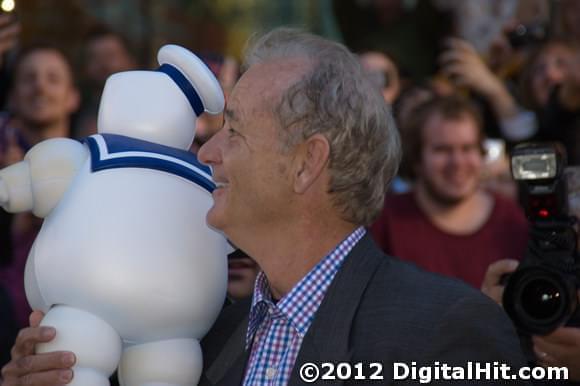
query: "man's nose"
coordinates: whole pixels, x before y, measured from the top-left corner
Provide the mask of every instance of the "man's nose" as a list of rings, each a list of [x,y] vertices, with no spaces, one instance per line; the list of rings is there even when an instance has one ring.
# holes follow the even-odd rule
[[[45,92],[47,85],[48,81],[39,76],[36,76],[32,81],[33,88],[35,92],[39,94]]]
[[[217,164],[221,162],[221,156],[219,143],[220,141],[222,130],[214,135],[206,142],[202,145],[197,154],[199,161],[205,164],[209,165],[213,165]]]
[[[462,163],[463,161],[464,163],[465,155],[461,150],[455,150],[450,153],[450,163],[454,165],[457,165]]]

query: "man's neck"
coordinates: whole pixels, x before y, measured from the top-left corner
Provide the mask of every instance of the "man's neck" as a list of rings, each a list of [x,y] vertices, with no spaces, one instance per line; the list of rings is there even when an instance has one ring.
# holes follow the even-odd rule
[[[478,231],[487,221],[493,209],[494,201],[492,196],[483,190],[478,189],[462,200],[452,203],[447,203],[437,199],[431,195],[423,184],[419,183],[415,186],[414,195],[416,201],[419,207],[434,224],[442,230],[450,233],[459,235],[464,234],[471,234]]]
[[[22,134],[27,142],[32,146],[44,140],[49,138],[62,137],[69,137],[69,125],[68,121],[64,121],[46,125],[35,125],[28,123],[22,123],[20,129]]]
[[[320,261],[351,233],[356,229],[356,225],[342,221],[331,224],[324,224],[320,222],[315,225],[310,221],[290,226],[282,230],[255,232],[257,237],[249,243],[247,247],[239,246],[254,258],[266,275],[274,298],[279,299],[284,296]]]

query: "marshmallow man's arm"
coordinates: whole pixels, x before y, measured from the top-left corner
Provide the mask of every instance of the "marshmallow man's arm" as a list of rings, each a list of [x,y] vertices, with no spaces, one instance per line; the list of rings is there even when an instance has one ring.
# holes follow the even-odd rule
[[[41,142],[29,150],[22,161],[0,170],[0,205],[10,212],[32,211],[36,216],[43,218],[47,216],[58,203],[74,177],[89,155],[88,149],[80,143],[74,140],[65,138],[55,138]]]

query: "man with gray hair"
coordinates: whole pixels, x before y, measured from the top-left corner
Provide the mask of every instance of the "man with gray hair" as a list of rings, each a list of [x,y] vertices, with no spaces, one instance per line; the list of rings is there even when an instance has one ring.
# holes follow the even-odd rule
[[[389,110],[378,91],[368,83],[357,59],[342,45],[292,29],[276,29],[257,40],[247,54],[244,73],[229,97],[223,128],[198,150],[199,159],[212,167],[217,187],[213,194],[214,204],[206,216],[209,224],[223,231],[234,243],[255,259],[262,269],[256,281],[252,300],[227,307],[202,343],[205,359],[201,385],[297,385],[305,382],[317,384],[391,384],[408,373],[407,379],[399,384],[416,384],[418,366],[468,366],[468,361],[506,364],[514,369],[523,364],[517,338],[501,308],[475,290],[456,282],[427,273],[381,253],[365,230],[381,210],[387,185],[397,170],[400,157],[400,142]],[[24,370],[15,365],[9,367],[4,386],[18,385],[24,376],[31,384],[56,385],[57,370],[70,367],[61,363],[59,353],[32,356],[31,344],[50,339],[41,337],[41,329],[31,328],[22,332],[13,352],[28,360]],[[483,381],[460,381],[456,384],[478,384]]]
[[[321,366],[325,362],[350,366],[361,363],[359,374],[352,373],[349,384],[365,384],[364,379],[371,380],[373,362],[381,365],[382,384],[390,384],[396,376],[393,362],[416,363],[433,366],[437,362],[466,367],[468,361],[507,363],[513,368],[523,364],[518,341],[509,321],[502,311],[478,293],[456,282],[431,275],[381,254],[364,230],[379,214],[388,184],[396,172],[400,157],[400,142],[389,109],[378,92],[367,82],[356,58],[341,45],[296,30],[278,29],[258,39],[247,53],[244,74],[230,96],[222,129],[199,150],[200,160],[212,166],[218,188],[214,194],[214,205],[207,215],[207,223],[219,229],[257,261],[263,271],[257,279],[251,304],[237,305],[225,311],[204,342],[206,360],[204,385],[297,385],[311,376],[304,364],[313,363],[330,374],[330,384],[340,384],[337,370]]]

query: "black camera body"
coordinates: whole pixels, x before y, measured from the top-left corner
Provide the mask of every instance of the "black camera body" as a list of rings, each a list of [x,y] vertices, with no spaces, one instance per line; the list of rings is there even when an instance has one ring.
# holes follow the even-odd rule
[[[545,41],[548,36],[548,26],[542,23],[525,24],[519,24],[511,31],[507,35],[508,40],[513,49],[517,49],[531,46],[535,46]]]
[[[566,179],[564,173],[566,162],[566,155],[562,146],[554,143],[527,143],[516,146],[512,151],[511,162],[513,178],[519,183],[520,199],[530,223],[530,239],[527,252],[518,268],[509,278],[503,296],[503,304],[504,308],[518,329],[526,333],[544,335],[563,325],[580,326],[580,307],[578,303],[578,290],[580,286],[580,261],[577,246],[577,235],[574,227],[576,218],[568,214]]]

